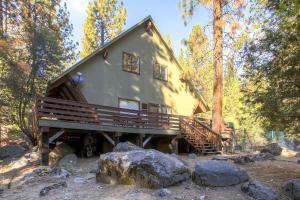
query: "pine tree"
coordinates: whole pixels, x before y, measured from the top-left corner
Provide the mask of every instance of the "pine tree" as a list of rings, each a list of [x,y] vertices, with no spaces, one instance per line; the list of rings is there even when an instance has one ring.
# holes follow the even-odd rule
[[[258,108],[255,116],[262,120],[266,131],[274,130],[288,132],[286,133],[297,135],[300,130],[300,126],[299,122],[300,116],[300,78],[300,31],[300,22],[299,1],[293,0],[287,0],[285,1],[269,1],[265,2],[257,1],[258,8],[255,9],[254,18],[255,25],[261,28],[254,37],[250,38],[244,49],[244,74],[245,78],[253,87],[247,89],[247,103]]]
[[[116,0],[93,0],[88,4],[87,13],[87,17],[83,27],[84,33],[82,40],[83,50],[80,54],[81,57],[85,57],[96,49],[115,37],[122,31],[126,21],[127,13],[126,8],[124,8],[123,3]]]
[[[236,1],[212,0],[180,0],[179,7],[183,9],[183,16],[185,20],[185,23],[187,23],[186,19],[192,16],[194,11],[196,7],[200,5],[207,6],[211,6],[213,10],[213,49],[214,77],[213,96],[212,119],[213,130],[218,133],[221,133],[223,126],[222,102],[223,94],[223,34],[223,30],[226,22],[230,22],[234,16],[241,16],[241,9],[244,5],[244,0]],[[237,23],[232,23],[232,32],[234,32],[238,25]]]
[[[33,104],[35,95],[42,95],[45,93],[48,81],[63,71],[65,67],[65,63],[70,63],[75,60],[76,54],[74,50],[76,46],[71,39],[73,26],[69,22],[69,14],[67,10],[66,4],[63,4],[59,1],[43,1],[33,2],[25,1],[15,1],[14,8],[14,20],[10,20],[8,25],[13,31],[9,32],[4,40],[0,50],[0,60],[4,70],[0,74],[3,78],[6,93],[5,96],[13,106],[9,108],[11,114],[16,113],[15,119],[23,133],[30,139],[33,139],[29,129],[28,122],[29,112]]]

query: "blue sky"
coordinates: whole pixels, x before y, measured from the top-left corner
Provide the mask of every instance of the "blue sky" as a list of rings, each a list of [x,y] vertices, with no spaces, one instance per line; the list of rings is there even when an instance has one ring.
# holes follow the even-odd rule
[[[127,19],[125,29],[127,29],[135,24],[150,14],[158,26],[161,32],[164,36],[169,33],[171,35],[174,48],[176,54],[178,54],[180,49],[183,45],[182,44],[182,39],[187,38],[192,29],[193,26],[198,23],[203,26],[209,23],[211,18],[209,13],[207,9],[202,8],[198,8],[195,14],[190,22],[185,26],[183,20],[181,16],[181,10],[177,9],[177,4],[179,0],[123,0],[124,5],[127,9]],[[89,0],[64,0],[67,4],[68,9],[70,12],[70,20],[74,27],[74,40],[78,42],[79,44],[78,50],[81,50],[81,40],[83,32],[83,24],[85,20],[86,16],[86,10]]]

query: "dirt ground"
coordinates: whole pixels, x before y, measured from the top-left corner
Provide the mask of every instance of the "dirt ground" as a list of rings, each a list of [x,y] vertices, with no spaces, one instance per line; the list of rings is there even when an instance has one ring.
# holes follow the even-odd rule
[[[191,181],[184,182],[176,186],[172,186],[167,189],[171,191],[171,196],[160,197],[157,190],[141,188],[135,186],[123,185],[108,185],[100,183],[96,183],[95,178],[95,174],[89,172],[97,167],[97,157],[88,159],[84,158],[79,158],[77,166],[71,176],[65,179],[47,176],[35,178],[23,184],[20,183],[20,179],[27,173],[38,167],[37,162],[30,165],[23,166],[22,162],[12,170],[11,160],[0,163],[0,189],[0,198],[8,200],[27,200],[31,199],[60,200],[103,200],[146,200],[159,199],[196,200],[200,199],[215,200],[238,200],[249,199],[245,194],[240,191],[240,185],[229,187],[220,188],[204,187],[200,187],[196,185]],[[262,161],[239,166],[246,170],[252,180],[257,180],[261,181],[275,190],[280,194],[280,199],[286,199],[280,192],[280,188],[283,183],[289,179],[300,178],[300,165],[296,163],[296,158],[276,157],[276,161]],[[43,197],[39,197],[39,193],[41,189],[52,184],[61,182],[62,181],[67,181],[67,187],[53,190],[47,195]],[[204,159],[211,159],[211,157],[199,157],[196,159],[190,159],[186,156],[182,155],[180,157],[186,162],[191,170],[193,169],[197,160]]]

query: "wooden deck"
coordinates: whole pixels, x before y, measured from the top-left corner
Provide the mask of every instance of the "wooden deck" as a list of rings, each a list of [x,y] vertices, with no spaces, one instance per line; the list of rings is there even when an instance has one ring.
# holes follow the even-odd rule
[[[36,131],[43,127],[72,129],[91,130],[113,132],[119,132],[141,134],[159,134],[176,135],[180,133],[180,125],[179,118],[184,116],[168,114],[147,112],[113,107],[107,106],[83,103],[67,100],[44,97],[39,97],[36,101],[36,105],[34,115],[33,126]]]
[[[210,127],[208,123],[201,121],[196,118],[178,115],[148,112],[147,111],[133,110],[107,106],[91,104],[68,100],[45,97],[39,97],[36,101],[32,121],[32,126],[35,137],[39,144],[42,151],[42,163],[48,165],[49,143],[54,141],[67,131],[68,132],[76,130],[84,130],[79,134],[89,132],[100,133],[104,137],[114,146],[119,142],[119,137],[123,134],[135,134],[139,141],[138,143],[143,147],[150,141],[152,137],[172,136],[172,140],[170,143],[173,152],[178,152],[178,138],[183,138],[199,152],[207,154],[219,151],[221,147],[221,136],[213,131]]]

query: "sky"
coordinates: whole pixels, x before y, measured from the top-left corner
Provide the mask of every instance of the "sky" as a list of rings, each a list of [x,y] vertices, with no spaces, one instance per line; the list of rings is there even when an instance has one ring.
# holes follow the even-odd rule
[[[181,46],[183,48],[182,40],[187,38],[191,31],[194,25],[198,23],[204,26],[210,23],[211,18],[209,13],[207,9],[203,8],[198,8],[194,14],[193,18],[189,22],[186,27],[184,24],[184,21],[181,16],[181,10],[177,6],[178,0],[122,0],[123,3],[127,10],[127,17],[126,24],[124,28],[125,30],[129,28],[137,23],[149,15],[151,15],[154,21],[157,25],[164,37],[168,32],[171,36],[174,48],[175,54],[179,54]],[[67,4],[68,9],[70,12],[70,20],[73,25],[74,29],[74,41],[78,42],[79,44],[78,50],[81,50],[81,39],[83,35],[83,25],[86,18],[86,10],[89,0],[64,0]],[[207,32],[210,37],[211,33]]]

